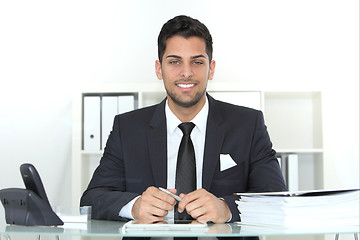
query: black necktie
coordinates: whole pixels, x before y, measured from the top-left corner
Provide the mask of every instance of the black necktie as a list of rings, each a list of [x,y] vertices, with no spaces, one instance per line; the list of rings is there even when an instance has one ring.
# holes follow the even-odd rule
[[[177,194],[183,193],[186,194],[196,190],[196,167],[194,147],[190,137],[190,133],[195,126],[195,124],[190,122],[186,122],[179,125],[178,127],[182,130],[183,134],[178,153],[176,172],[176,176],[175,187],[177,190]],[[176,205],[175,218],[177,220],[187,220],[192,219],[190,215],[188,215],[185,210],[182,214],[177,212],[177,207]]]

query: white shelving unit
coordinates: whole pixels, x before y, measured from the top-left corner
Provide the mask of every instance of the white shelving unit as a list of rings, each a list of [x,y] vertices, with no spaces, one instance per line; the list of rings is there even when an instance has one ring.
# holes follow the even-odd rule
[[[290,154],[296,154],[298,159],[298,188],[289,190],[310,190],[323,188],[323,154],[322,131],[322,122],[321,91],[300,91],[302,92],[289,91],[275,92],[277,91],[267,92],[263,92],[264,100],[264,108],[265,120],[275,149],[279,155],[286,156]]]
[[[323,157],[322,134],[322,111],[321,100],[322,96],[320,91],[281,91],[263,90],[243,89],[240,84],[232,83],[209,83],[208,91],[211,95],[220,100],[229,98],[229,100],[243,106],[243,103],[264,111],[265,121],[275,149],[280,156],[286,156],[289,154],[296,154],[298,157],[298,190],[323,189]],[[145,84],[139,83],[126,85],[122,84],[117,86],[95,86],[85,89],[74,96],[73,103],[73,127],[72,160],[72,202],[74,206],[78,206],[81,195],[86,188],[92,175],[93,171],[97,166],[102,155],[102,150],[96,151],[90,151],[82,150],[82,110],[83,112],[82,100],[83,94],[94,93],[129,93],[133,92],[138,94],[138,106],[139,108],[159,103],[166,95],[161,81],[150,84]],[[238,93],[238,98],[233,97]]]

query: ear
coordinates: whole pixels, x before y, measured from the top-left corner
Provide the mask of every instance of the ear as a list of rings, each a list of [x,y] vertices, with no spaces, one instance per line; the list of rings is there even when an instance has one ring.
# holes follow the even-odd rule
[[[158,79],[161,80],[163,79],[162,74],[161,64],[159,60],[156,60],[155,64],[155,68],[156,74]]]
[[[209,73],[208,80],[212,80],[215,72],[215,69],[216,63],[213,59],[210,64]]]

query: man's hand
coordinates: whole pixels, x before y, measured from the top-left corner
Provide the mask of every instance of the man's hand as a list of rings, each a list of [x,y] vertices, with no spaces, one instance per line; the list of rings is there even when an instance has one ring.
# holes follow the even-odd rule
[[[179,203],[178,208],[179,212],[183,212],[185,210],[195,219],[200,222],[205,223],[209,221],[216,223],[224,223],[228,221],[231,217],[231,213],[229,208],[225,201],[218,198],[204,189],[200,189],[187,194],[179,194],[182,199]]]
[[[168,194],[154,187],[149,187],[135,202],[132,209],[132,215],[135,220],[144,220],[153,222],[156,221],[162,221],[169,211],[173,210],[174,206],[176,202],[175,199]],[[176,193],[176,189],[170,189],[171,193]]]

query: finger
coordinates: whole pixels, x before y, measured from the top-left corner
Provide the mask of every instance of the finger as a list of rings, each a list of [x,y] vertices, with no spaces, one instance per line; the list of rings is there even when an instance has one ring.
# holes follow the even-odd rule
[[[169,211],[158,208],[154,207],[153,209],[152,207],[151,213],[156,216],[161,217],[163,217],[167,215],[169,213],[167,212]]]
[[[156,194],[158,193],[161,195],[163,192],[158,189],[153,187],[149,187],[135,203],[132,212],[135,219],[149,220],[158,221],[163,219],[163,217],[167,215],[169,210],[173,210],[174,205],[170,204],[162,199]],[[163,193],[165,194],[164,198],[166,198],[168,194]]]
[[[187,204],[185,208],[188,213],[190,214],[191,213],[195,213],[193,214],[197,213],[197,216],[204,214],[206,211],[206,207],[207,209],[206,205],[205,205],[199,201],[195,200],[196,201],[191,202],[188,204]]]
[[[178,193],[177,192],[177,190],[175,189],[166,189],[169,191],[174,194]]]
[[[208,219],[209,218],[205,215],[203,215],[198,218],[197,219],[198,222],[202,223],[206,223],[212,220]]]
[[[180,213],[184,211],[188,205],[189,204],[193,201],[196,200],[189,197],[185,197],[188,195],[184,195],[186,196],[182,198],[180,202],[179,200],[178,209],[178,210]]]
[[[180,213],[183,212],[187,205],[192,202],[200,198],[206,191],[205,192],[200,190],[196,190],[194,191],[189,193],[185,195],[186,194],[182,194],[178,195],[182,198],[178,205],[178,209]]]
[[[156,198],[157,198],[161,200],[166,202],[171,205],[175,205],[176,204],[176,200],[172,196],[167,193],[164,192],[159,189],[156,188],[156,191],[154,193]],[[174,194],[176,193],[176,189],[168,189],[168,191],[172,192]]]
[[[207,196],[205,195],[210,193],[203,189],[200,189],[193,191],[187,194],[183,194],[183,193],[178,196],[183,197],[186,202],[190,202],[194,200],[195,199],[202,198],[200,197]]]
[[[155,208],[147,204],[141,203],[139,205],[133,213],[134,219],[139,220],[153,221],[157,221],[162,216],[157,216],[153,214]]]
[[[192,210],[188,210],[188,208],[189,204],[186,209],[186,210],[193,218],[202,223],[205,223],[209,221],[212,221],[214,217],[214,209],[211,208],[211,206],[207,206],[207,204],[202,204],[204,205],[199,205],[193,209]],[[192,205],[191,207],[193,207]]]
[[[178,206],[178,212],[181,213],[183,212],[186,206],[187,202],[184,198],[184,197],[179,201]]]
[[[187,212],[194,218],[202,222],[206,222],[211,221],[215,223],[223,223],[229,220],[231,216],[231,214],[230,210],[227,205],[224,201],[216,198],[212,198],[212,200],[207,200],[206,201],[207,197],[195,203],[194,202],[187,205],[186,208]],[[205,203],[201,201],[205,199]],[[199,205],[194,205],[196,204],[201,204]]]
[[[176,202],[175,199],[168,194],[156,188],[151,188],[153,189],[148,189],[143,195],[143,201],[155,207],[160,209],[170,211],[168,210],[173,210],[173,206],[174,206]]]
[[[167,216],[167,211],[165,211],[163,210],[148,204],[145,204],[141,203],[141,206],[139,210],[138,209],[138,214],[136,218],[134,219],[138,219],[150,221],[156,221],[163,220],[163,218],[166,214]]]
[[[154,222],[163,221],[164,219],[164,217],[157,216],[153,215],[150,214],[147,219],[149,219],[149,221]]]
[[[169,194],[163,193],[166,195],[159,196],[158,200],[160,201],[160,208],[168,210],[172,210],[175,204],[176,204],[176,200],[171,196]]]
[[[186,206],[186,210],[188,214],[189,214],[195,219],[197,219],[202,216],[206,215],[207,211],[206,207],[204,206],[197,206],[199,207],[190,206],[192,207],[188,206],[192,204],[190,204]]]

